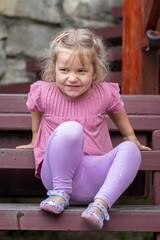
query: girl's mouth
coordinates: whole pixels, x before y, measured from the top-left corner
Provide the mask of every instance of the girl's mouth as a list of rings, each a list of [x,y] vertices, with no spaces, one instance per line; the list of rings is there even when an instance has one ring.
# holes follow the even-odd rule
[[[80,86],[78,85],[67,85],[68,88],[72,90],[78,89]]]

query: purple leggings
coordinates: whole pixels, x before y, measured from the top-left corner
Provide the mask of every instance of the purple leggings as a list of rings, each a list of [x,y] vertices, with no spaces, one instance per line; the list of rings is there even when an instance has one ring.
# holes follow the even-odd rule
[[[102,199],[111,207],[127,188],[135,178],[141,162],[141,156],[138,146],[132,142],[128,141],[123,142],[107,154],[99,156],[91,155],[84,155],[83,148],[84,138],[82,126],[78,123],[73,121],[69,121],[63,123],[57,127],[50,137],[47,145],[45,157],[42,165],[41,176],[42,181],[47,190],[63,190],[71,195],[71,201],[82,203],[88,203],[94,201],[92,200],[98,198]]]

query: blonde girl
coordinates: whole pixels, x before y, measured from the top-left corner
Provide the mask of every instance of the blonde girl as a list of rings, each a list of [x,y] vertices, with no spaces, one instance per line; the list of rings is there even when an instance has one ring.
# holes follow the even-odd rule
[[[28,97],[27,105],[32,114],[32,142],[28,145],[20,146],[16,148],[34,148],[35,161],[36,165],[36,176],[40,178],[48,192],[48,198],[40,203],[40,208],[45,211],[48,211],[54,214],[60,214],[69,204],[69,200],[80,203],[90,203],[87,209],[83,212],[81,217],[97,230],[102,230],[104,219],[109,220],[109,215],[108,211],[115,202],[128,187],[135,177],[139,168],[141,161],[141,157],[140,150],[150,150],[149,148],[141,145],[137,139],[127,117],[119,91],[118,84],[105,82],[104,80],[109,72],[109,67],[107,55],[107,51],[101,39],[88,29],[71,29],[65,31],[56,37],[52,42],[48,53],[45,57],[44,66],[42,77],[43,81],[38,81],[32,85]],[[107,113],[126,140],[113,149],[105,117]]]

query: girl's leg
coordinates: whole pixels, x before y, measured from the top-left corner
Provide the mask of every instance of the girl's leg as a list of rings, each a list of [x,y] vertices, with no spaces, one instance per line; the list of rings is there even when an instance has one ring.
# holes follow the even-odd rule
[[[136,175],[140,165],[141,161],[141,155],[139,150],[137,146],[133,142],[127,141],[122,143],[108,153],[104,155],[100,156],[85,156],[78,169],[73,179],[73,191],[71,195],[71,200],[74,201],[87,203],[94,200],[96,201],[100,199],[106,203],[109,208],[113,205],[113,203],[117,200],[133,181]]]
[[[99,158],[99,165],[103,165],[104,169],[98,167],[97,163],[97,171],[93,172],[94,175],[92,179],[96,178],[98,173],[102,179],[104,176],[104,170],[108,164],[109,169],[104,180],[104,182],[100,187],[98,192],[94,198],[94,203],[90,204],[87,209],[83,212],[81,217],[97,230],[99,230],[103,227],[103,223],[104,219],[109,220],[109,216],[104,206],[109,209],[113,204],[121,195],[124,192],[134,179],[138,171],[141,160],[140,152],[138,148],[134,143],[130,142],[124,142],[108,154],[105,155]],[[108,160],[106,163],[106,159]]]
[[[44,185],[49,191],[51,189],[56,190],[63,190],[71,195],[72,191],[72,180],[75,173],[79,165],[83,155],[83,130],[80,124],[76,122],[72,121],[68,121],[63,123],[57,127],[50,137],[46,148],[46,152],[41,171],[41,178]]]
[[[132,142],[128,141],[119,145],[116,149],[116,154],[109,171],[104,182],[102,186],[96,195],[94,199],[97,203],[98,200],[103,200],[108,205],[109,209],[114,203],[130,185],[134,179],[138,171],[141,161],[141,156],[139,148]]]

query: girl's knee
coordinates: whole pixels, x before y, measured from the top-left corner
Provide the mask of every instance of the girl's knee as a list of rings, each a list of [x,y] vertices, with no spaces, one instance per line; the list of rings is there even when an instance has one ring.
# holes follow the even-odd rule
[[[138,165],[139,164],[141,163],[141,153],[138,147],[134,142],[130,141],[126,141],[122,143],[120,147],[120,150],[124,150],[124,152],[126,152],[129,157],[134,159],[134,164],[136,160]]]
[[[67,121],[63,123],[57,128],[57,134],[59,133],[60,135],[60,132],[63,136],[63,138],[66,138],[68,142],[69,141],[74,141],[74,143],[77,139],[78,141],[82,136],[83,138],[83,129],[80,123],[79,123],[75,121]]]

